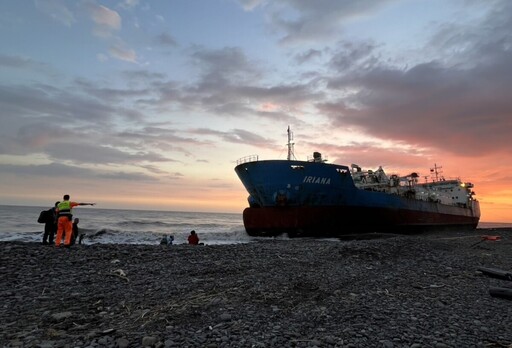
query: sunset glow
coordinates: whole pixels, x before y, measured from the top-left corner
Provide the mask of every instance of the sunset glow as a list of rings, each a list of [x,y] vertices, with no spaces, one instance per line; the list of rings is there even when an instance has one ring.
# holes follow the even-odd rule
[[[239,157],[258,155],[260,159],[286,159],[287,126],[293,128],[296,158],[306,160],[316,150],[331,162],[347,165],[354,163],[371,170],[382,166],[387,174],[417,172],[422,180],[430,180],[430,169],[438,165],[442,176],[472,182],[482,210],[481,222],[512,222],[512,95],[512,1],[475,2],[434,0],[342,1],[177,1],[112,0],[70,1],[0,1],[0,164],[0,204],[51,206],[66,193],[74,200],[98,203],[94,209],[109,208],[241,213],[247,205],[247,193],[233,170]]]

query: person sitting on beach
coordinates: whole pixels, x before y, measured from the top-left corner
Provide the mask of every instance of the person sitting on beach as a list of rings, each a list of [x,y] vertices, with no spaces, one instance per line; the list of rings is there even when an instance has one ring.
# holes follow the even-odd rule
[[[199,238],[195,231],[193,229],[190,233],[190,235],[188,237],[188,243],[191,245],[198,245],[199,243]]]
[[[82,241],[86,234],[84,233],[80,233],[79,236],[79,240],[78,244],[80,244],[81,246],[82,242]]]
[[[172,245],[174,240],[174,237],[172,235],[166,236],[164,235],[161,240],[160,243],[162,245]]]
[[[79,218],[75,218],[73,222],[72,229],[72,236],[71,245],[73,245],[77,242],[76,241],[78,237],[78,244],[82,244],[82,240],[85,235],[84,233],[80,233],[78,228]]]

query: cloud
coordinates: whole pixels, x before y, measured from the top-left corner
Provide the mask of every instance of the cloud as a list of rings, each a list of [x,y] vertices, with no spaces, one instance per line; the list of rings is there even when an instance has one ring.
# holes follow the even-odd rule
[[[169,152],[178,152],[190,156],[194,155],[187,149],[190,147],[209,145],[206,142],[191,138],[182,136],[183,132],[179,132],[173,129],[168,129],[160,127],[145,127],[139,130],[129,130],[118,133],[117,137],[128,142],[125,146],[134,146],[133,143],[137,143],[142,145],[142,148],[147,148]]]
[[[235,129],[230,132],[224,135],[224,140],[233,143],[250,144],[257,147],[267,147],[273,142],[269,139],[261,136],[251,132],[241,129]]]
[[[17,115],[20,117],[28,117],[32,118],[43,117],[49,117],[54,122],[58,124],[69,124],[69,120],[75,120],[83,124],[106,124],[115,113],[115,109],[107,103],[103,103],[97,100],[93,100],[70,90],[62,89],[48,85],[37,84],[32,86],[0,85],[0,105],[4,115]]]
[[[16,68],[21,69],[35,67],[36,64],[31,59],[23,57],[18,56],[0,55],[0,66],[11,68]]]
[[[169,140],[162,138],[168,135],[154,134],[151,143],[140,143],[142,137],[129,139],[113,131],[112,124],[120,120],[135,121],[138,126],[145,127],[145,117],[141,112],[141,107],[125,108],[125,101],[145,93],[145,90],[122,90],[106,89],[81,79],[65,90],[45,85],[37,86],[0,86],[0,109],[2,113],[0,133],[1,138],[0,153],[4,154],[19,155],[39,154],[62,161],[72,161],[76,163],[123,163],[138,164],[147,161],[161,162],[167,160],[164,156],[155,154],[152,149],[177,148],[169,146]]]
[[[154,72],[146,70],[131,70],[127,71],[124,71],[120,73],[127,78],[129,83],[137,83],[141,81],[146,82],[158,81],[163,80],[167,77],[164,73]]]
[[[137,62],[137,56],[136,52],[132,49],[126,47],[121,43],[117,43],[110,46],[109,50],[109,54],[113,57],[124,61],[135,63]]]
[[[86,168],[56,163],[49,163],[51,164],[37,165],[24,165],[0,164],[0,173],[16,175],[18,177],[44,177],[56,179],[63,178],[71,178],[75,180],[85,179],[89,180],[94,178],[105,179],[115,181],[119,180],[126,181],[139,181],[154,182],[159,180],[152,176],[138,172],[129,172],[113,171],[111,172],[98,170],[94,170]]]
[[[282,33],[281,42],[288,44],[306,43],[315,44],[319,42],[323,44],[330,40],[338,40],[344,24],[348,21],[356,18],[369,16],[378,10],[397,0],[384,0],[380,1],[366,0],[354,0],[342,1],[320,0],[315,1],[303,0],[284,0],[282,1],[265,3],[270,14],[269,21],[276,32]],[[249,3],[254,7],[257,3]]]
[[[92,172],[91,170],[83,168],[55,163],[49,163],[51,164],[37,165],[24,165],[4,164],[0,164],[0,172],[14,174],[18,176],[39,176],[55,178],[64,177],[79,177],[86,178],[91,176]]]
[[[129,10],[134,8],[139,5],[139,0],[123,0],[117,5],[120,6],[122,8]]]
[[[148,151],[129,152],[117,149],[109,144],[100,144],[75,142],[73,143],[61,141],[53,143],[46,147],[46,151],[50,157],[56,160],[68,160],[75,163],[106,164],[134,164],[142,162],[163,162],[167,161],[164,157],[155,153]]]
[[[142,173],[117,172],[112,172],[110,173],[105,173],[97,174],[96,177],[113,181],[114,182],[119,180],[126,181],[133,181],[138,182],[142,181],[149,182],[157,182],[160,180],[156,177],[150,176],[146,174]]]
[[[238,0],[238,1],[246,11],[251,11],[257,7],[267,2],[266,0]]]
[[[377,51],[378,46],[371,42],[355,42],[343,41],[340,42],[336,51],[332,55],[329,62],[329,67],[337,72],[338,76],[342,76],[346,73],[355,69],[358,70],[366,70],[381,62],[379,60],[379,54]],[[331,80],[331,86],[335,80]]]
[[[226,47],[219,49],[209,49],[197,48],[189,55],[193,63],[203,71],[203,79],[215,83],[219,81],[236,81],[256,78],[260,77],[261,73],[255,62],[251,62],[240,48],[236,47]]]
[[[145,169],[150,172],[154,174],[167,174],[167,171],[165,171],[161,169],[157,166],[155,165],[140,165],[140,167]]]
[[[118,12],[102,5],[97,5],[93,3],[88,3],[87,8],[92,20],[95,24],[93,30],[93,34],[109,43],[108,53],[110,57],[120,60],[133,63],[137,63],[137,54],[135,50],[127,46],[125,42],[118,36],[114,34],[120,31],[122,26],[122,19]],[[125,1],[119,4],[120,7],[127,9],[132,6],[135,6],[139,3],[135,1]],[[99,62],[104,62],[108,60],[108,58],[105,54],[100,52],[96,56]]]
[[[196,134],[207,135],[211,135],[219,137],[225,141],[232,143],[249,145],[261,148],[270,148],[274,146],[275,142],[268,138],[263,137],[255,133],[251,132],[241,129],[234,129],[230,131],[218,131],[206,128],[199,128],[192,131]]]
[[[512,36],[509,29],[512,24],[512,8],[510,12],[504,9],[498,13],[491,12],[478,23],[471,23],[450,31],[441,25],[432,35],[433,39],[443,34],[442,48],[437,58],[418,63],[405,68],[391,65],[386,61],[382,61],[375,52],[376,45],[344,45],[331,61],[329,66],[334,72],[327,79],[329,90],[338,96],[337,101],[317,103],[317,107],[331,118],[332,123],[340,128],[355,127],[370,135],[383,139],[393,139],[425,147],[441,149],[461,156],[484,155],[497,152],[512,153],[512,143],[507,140],[512,126],[512,103],[508,91],[512,90],[512,56]]]
[[[36,8],[50,17],[56,21],[69,27],[76,22],[76,20],[72,12],[68,9],[63,0],[35,0],[35,4]]]
[[[311,61],[316,58],[318,58],[322,56],[322,52],[319,50],[310,49],[306,51],[295,56],[295,61],[300,65]]]
[[[178,45],[177,42],[174,37],[173,37],[168,33],[161,33],[161,34],[157,36],[156,41],[159,44],[163,46],[169,46],[174,47]]]
[[[89,2],[88,7],[91,17],[91,18],[96,25],[92,32],[99,37],[108,37],[112,35],[112,31],[117,31],[121,29],[122,23],[121,16],[114,10],[112,10],[102,5],[98,5],[90,3]]]
[[[216,50],[199,48],[196,47],[190,55],[195,67],[200,71],[197,79],[181,90],[174,90],[172,94],[173,101],[178,102],[182,101],[189,105],[194,105],[219,115],[275,116],[279,115],[281,119],[287,120],[294,119],[289,114],[293,105],[300,105],[318,98],[319,94],[312,91],[309,85],[297,83],[284,84],[276,84],[266,83],[264,77],[269,73],[261,68],[258,63],[249,60],[240,48],[228,47]],[[274,105],[273,112],[266,112],[265,105]]]
[[[121,28],[121,18],[119,14],[115,11],[108,8],[102,5],[98,5],[100,6],[95,6],[91,8],[92,13],[91,13],[93,21],[97,24],[101,26],[107,27],[111,29],[118,30]]]
[[[127,105],[129,105],[131,101],[151,95],[151,91],[145,87],[138,87],[114,88],[109,84],[106,86],[101,85],[85,79],[76,79],[74,87],[78,88],[80,92],[84,93],[89,97],[94,97],[91,101],[96,103],[110,106],[112,110],[124,110],[121,112],[116,112],[117,115],[121,115],[125,113],[125,108],[120,109],[112,105],[122,105],[117,103],[123,102]],[[133,71],[129,72],[123,72],[120,74],[132,80],[137,79],[137,82],[142,82],[138,79],[158,79],[159,74],[144,73],[140,71]],[[142,118],[142,114],[135,109],[130,110],[127,118],[131,120],[139,120]]]
[[[437,26],[429,41],[424,49],[432,54],[436,54],[438,60],[454,65],[458,65],[462,67],[470,67],[476,64],[489,64],[496,56],[496,51],[510,51],[511,34],[510,29],[512,25],[512,2],[505,0],[498,0],[490,2],[491,6],[487,6],[479,7],[484,3],[478,2],[469,2],[466,4],[470,5],[482,15],[482,17],[465,23],[455,22],[444,23]]]

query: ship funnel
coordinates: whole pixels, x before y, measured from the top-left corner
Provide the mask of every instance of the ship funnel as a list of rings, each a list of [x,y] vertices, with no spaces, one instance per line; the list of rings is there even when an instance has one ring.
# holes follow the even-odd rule
[[[321,153],[317,152],[314,152],[313,155],[314,162],[322,162],[322,158]]]

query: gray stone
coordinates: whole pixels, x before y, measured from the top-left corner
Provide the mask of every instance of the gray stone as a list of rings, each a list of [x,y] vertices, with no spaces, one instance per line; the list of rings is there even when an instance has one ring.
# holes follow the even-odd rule
[[[393,342],[392,342],[388,340],[385,340],[381,342],[384,348],[393,348],[394,346]]]
[[[117,347],[120,348],[126,348],[130,345],[129,340],[123,337],[124,338],[118,338],[116,341]]]
[[[51,319],[56,322],[62,321],[69,318],[73,316],[73,313],[68,311],[66,312],[62,312],[51,314]]]
[[[219,316],[220,320],[225,321],[230,321],[232,317],[231,314],[227,313],[223,313]]]
[[[157,341],[157,338],[155,337],[150,336],[146,336],[142,338],[142,342],[141,343],[143,347],[146,347],[155,345]]]

